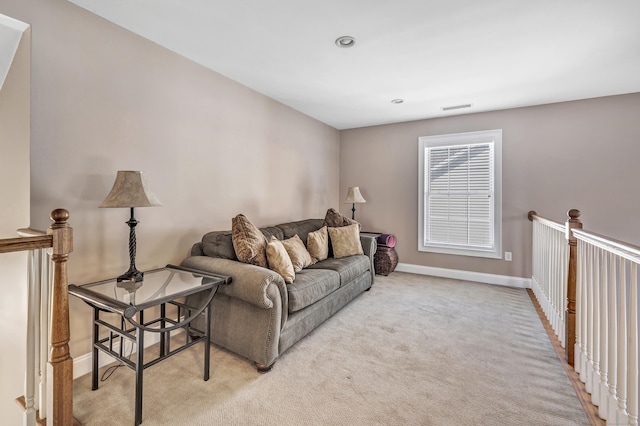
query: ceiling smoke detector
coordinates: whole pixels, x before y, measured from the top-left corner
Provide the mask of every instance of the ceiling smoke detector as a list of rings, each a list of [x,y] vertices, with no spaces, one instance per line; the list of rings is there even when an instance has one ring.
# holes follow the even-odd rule
[[[343,48],[347,48],[351,47],[355,44],[355,40],[353,37],[349,36],[341,36],[335,40],[335,43],[338,47]]]

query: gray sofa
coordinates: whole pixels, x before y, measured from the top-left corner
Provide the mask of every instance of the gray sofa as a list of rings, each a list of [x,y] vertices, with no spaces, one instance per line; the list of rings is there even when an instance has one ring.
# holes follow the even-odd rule
[[[209,232],[192,247],[191,255],[182,262],[182,266],[232,276],[232,285],[220,287],[212,302],[211,341],[254,362],[260,372],[269,371],[279,356],[373,284],[375,274],[373,260],[376,249],[375,237],[360,235],[364,254],[335,259],[331,256],[298,272],[293,284],[286,284],[280,275],[268,269],[238,261],[233,248],[231,231]],[[269,239],[272,235],[281,240],[297,235],[306,243],[308,234],[323,227],[323,219],[308,219],[259,229]],[[193,322],[196,328],[203,327],[204,315]],[[189,303],[199,303],[196,299]]]

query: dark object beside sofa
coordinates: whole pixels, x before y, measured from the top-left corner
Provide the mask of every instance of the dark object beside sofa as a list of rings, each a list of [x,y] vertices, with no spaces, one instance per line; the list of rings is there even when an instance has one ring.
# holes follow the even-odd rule
[[[376,252],[374,256],[374,265],[376,273],[382,275],[387,276],[394,271],[398,263],[399,258],[395,249],[396,248],[378,244]]]
[[[183,266],[230,276],[233,280],[233,285],[221,287],[212,302],[211,342],[251,360],[255,363],[259,371],[268,371],[280,355],[373,284],[375,273],[373,260],[376,249],[375,237],[361,235],[360,239],[364,254],[345,257],[337,259],[332,257],[314,264],[297,273],[293,284],[286,284],[281,276],[272,270],[238,261],[235,255],[231,231],[217,231],[205,234],[201,240],[192,247],[191,255],[182,262]],[[323,225],[323,219],[309,219],[260,229],[268,240],[272,235],[281,240],[297,235],[306,243],[308,233],[320,229]],[[193,322],[196,328],[203,326],[204,315]]]

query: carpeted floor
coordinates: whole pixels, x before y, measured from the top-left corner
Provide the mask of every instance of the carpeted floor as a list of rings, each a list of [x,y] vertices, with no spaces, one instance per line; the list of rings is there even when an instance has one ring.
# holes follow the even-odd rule
[[[588,421],[571,385],[562,368],[525,290],[394,272],[388,277],[378,276],[372,289],[359,297],[280,357],[272,371],[266,374],[257,373],[252,363],[214,346],[211,350],[211,380],[202,381],[202,345],[198,345],[144,371],[143,425],[589,425]],[[122,366],[93,393],[89,374],[74,382],[74,416],[85,425],[110,425],[133,424],[134,372]]]

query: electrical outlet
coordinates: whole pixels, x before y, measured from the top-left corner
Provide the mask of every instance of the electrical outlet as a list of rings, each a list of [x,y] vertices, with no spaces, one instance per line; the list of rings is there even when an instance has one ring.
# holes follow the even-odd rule
[[[512,252],[505,252],[505,256],[504,257],[505,261],[512,261]]]

